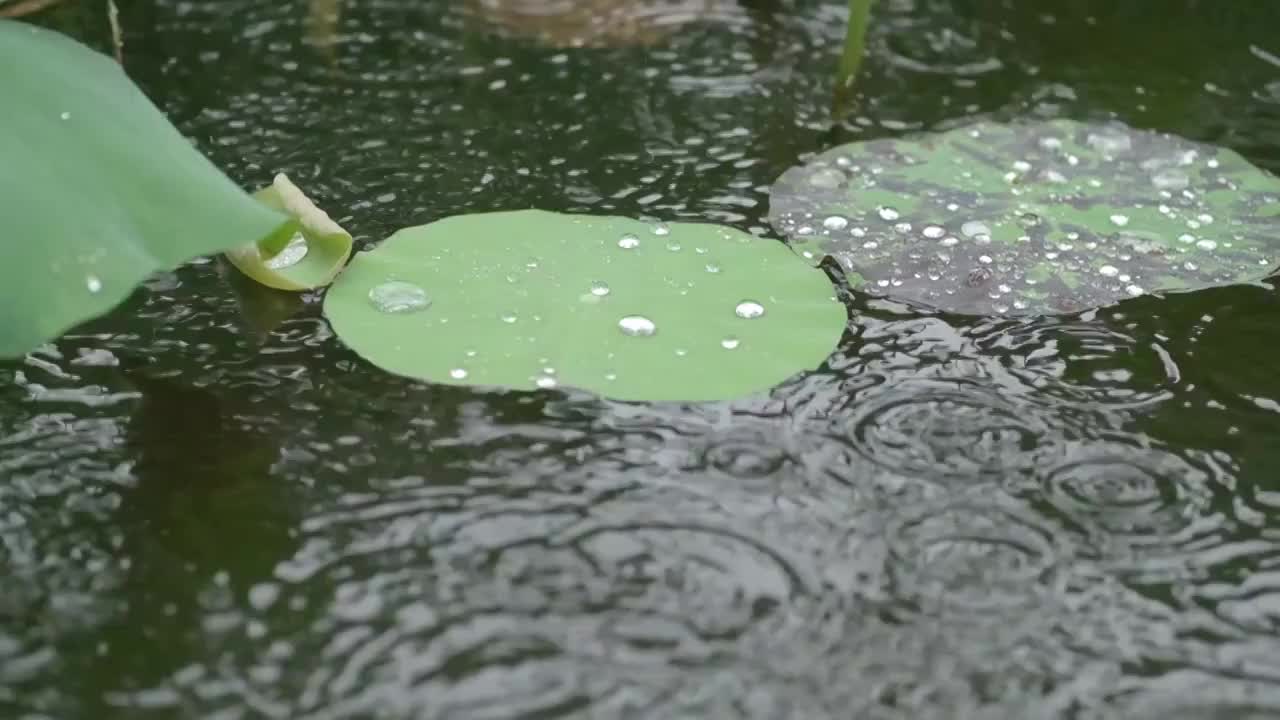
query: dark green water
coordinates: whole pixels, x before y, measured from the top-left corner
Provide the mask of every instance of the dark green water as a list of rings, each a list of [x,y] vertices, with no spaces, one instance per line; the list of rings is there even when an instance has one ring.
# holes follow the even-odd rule
[[[0,371],[0,717],[421,718],[1259,718],[1280,716],[1280,296],[1268,285],[1137,300],[1085,315],[1018,321],[921,315],[890,302],[850,296],[850,329],[829,364],[763,396],[698,406],[617,404],[574,392],[490,393],[412,383],[371,369],[332,337],[313,298],[269,334],[247,321],[216,263],[200,262],[156,278],[115,313]],[[344,2],[332,45],[308,39],[307,3],[124,1],[127,70],[215,162],[248,187],[284,170],[368,245],[394,229],[462,212],[529,207],[706,220],[764,229],[769,183],[805,154],[848,140],[955,126],[980,117],[1113,118],[1231,147],[1280,172],[1280,7],[1266,2],[1033,2],[881,0],[853,118],[832,128],[826,107],[845,12],[840,3],[691,2],[699,17],[644,46],[570,49],[498,31],[480,3]],[[46,20],[102,40],[105,22],[88,2]],[[669,8],[648,14],[660,26],[681,18]]]

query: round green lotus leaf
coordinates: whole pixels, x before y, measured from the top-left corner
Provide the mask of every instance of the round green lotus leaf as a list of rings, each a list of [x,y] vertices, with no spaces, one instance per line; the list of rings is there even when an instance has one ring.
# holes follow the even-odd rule
[[[651,224],[625,218],[570,215],[530,210],[457,216],[397,232],[372,251],[358,253],[328,291],[323,308],[338,336],[357,353],[389,372],[442,383],[529,389],[573,386],[624,400],[697,401],[733,398],[775,386],[796,373],[820,366],[839,340],[847,319],[827,276],[801,260],[782,243],[708,224]]]
[[[884,139],[840,146],[782,174],[771,190],[771,222],[810,260],[833,257],[846,269],[852,285],[863,290],[953,312],[977,314],[1034,314],[1078,311],[1153,292],[1187,290],[1262,279],[1280,263],[1280,181],[1228,150],[1116,124],[1087,124],[1061,120],[1009,125],[982,123],[946,132],[907,139]]]

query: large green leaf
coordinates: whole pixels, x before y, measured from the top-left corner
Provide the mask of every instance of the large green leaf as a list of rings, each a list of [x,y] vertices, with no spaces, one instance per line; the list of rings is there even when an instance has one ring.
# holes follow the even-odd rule
[[[983,123],[946,132],[901,140],[887,139],[840,146],[784,173],[771,190],[771,221],[810,259],[833,255],[846,269],[852,282],[864,289],[950,311],[979,314],[1018,314],[1071,312],[1153,292],[1191,289],[1263,279],[1280,263],[1280,180],[1254,167],[1233,151],[1113,124],[1093,125],[1060,120],[1010,125]]]
[[[104,313],[126,298],[137,284],[156,270],[170,268],[188,259],[257,241],[271,254],[283,248],[298,227],[296,221],[250,197],[203,157],[126,77],[117,63],[59,34],[20,23],[0,20],[0,120],[0,229],[5,235],[4,263],[0,267],[0,356],[20,355],[82,321]]]
[[[619,399],[693,401],[731,398],[766,389],[823,362],[841,335],[847,316],[824,273],[808,266],[780,243],[719,226],[699,224],[652,225],[624,218],[519,211],[458,216],[399,231],[372,251],[359,253],[326,294],[325,312],[342,341],[371,362],[393,373],[444,383],[501,386],[520,389],[571,385]]]

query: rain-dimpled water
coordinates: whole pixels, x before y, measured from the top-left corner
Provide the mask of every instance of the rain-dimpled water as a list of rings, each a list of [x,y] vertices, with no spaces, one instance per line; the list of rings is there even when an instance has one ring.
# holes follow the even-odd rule
[[[1270,281],[1170,294],[1133,273],[1142,247],[1104,257],[1064,234],[1036,251],[1079,262],[1124,297],[1102,307],[1012,317],[1025,289],[971,207],[915,217],[912,198],[883,198],[862,217],[831,210],[805,220],[810,238],[839,233],[850,253],[880,253],[902,241],[929,253],[974,254],[956,282],[1008,313],[950,314],[894,296],[919,279],[884,275],[885,288],[831,285],[850,320],[829,360],[769,391],[714,404],[614,402],[572,387],[575,346],[528,367],[530,392],[467,386],[502,349],[462,344],[443,356],[439,384],[408,380],[371,366],[336,339],[320,311],[321,292],[250,298],[221,259],[200,259],[151,278],[118,308],[0,370],[0,717],[1000,719],[1063,718],[1267,718],[1280,716],[1280,444],[1280,301]],[[1137,149],[1107,121],[1228,147],[1263,169],[1280,170],[1280,9],[1268,2],[1016,3],[901,0],[877,2],[849,113],[833,124],[829,107],[847,3],[355,2],[266,3],[150,0],[120,5],[126,71],[215,164],[248,189],[284,171],[367,250],[396,230],[457,214],[530,207],[635,217],[651,229],[599,237],[614,265],[667,254],[666,222],[714,222],[782,241],[769,219],[769,188],[786,171],[843,144],[1015,120],[1091,122],[1085,149],[1123,159]],[[742,359],[783,308],[764,292],[731,297],[697,338],[615,289],[602,296],[585,276],[563,291],[574,312],[606,312],[615,353],[688,351],[678,362]],[[1176,213],[1187,263],[1230,252],[1230,216],[1193,207],[1188,166],[1174,156],[1140,169],[1158,201],[1101,216],[1118,233]],[[445,316],[438,287],[370,286],[368,302],[414,328]],[[107,50],[108,18],[90,3],[59,3],[42,19]],[[538,334],[546,310],[513,297],[483,319],[518,343]],[[696,258],[697,283],[730,281],[743,268],[711,254]],[[1036,175],[1035,152],[1063,152],[1049,139],[1001,162],[1000,174]],[[64,269],[68,292],[109,292],[89,261]],[[552,269],[518,252],[504,266],[516,289]],[[812,257],[836,281],[852,270],[814,245]],[[837,188],[853,168],[833,166],[808,182]],[[1068,158],[1050,171],[1077,183]],[[1033,236],[1053,221],[1017,225]]]

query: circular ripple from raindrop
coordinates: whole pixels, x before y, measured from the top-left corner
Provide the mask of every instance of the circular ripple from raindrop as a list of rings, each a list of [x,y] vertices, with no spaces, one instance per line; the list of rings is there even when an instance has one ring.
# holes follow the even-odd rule
[[[889,550],[887,571],[896,595],[904,601],[925,608],[944,607],[955,610],[981,612],[1003,610],[1038,602],[1038,593],[1044,584],[1043,575],[1051,570],[1056,560],[1055,541],[1048,529],[1032,523],[1030,519],[981,501],[920,508],[890,526],[886,540]]]
[[[1159,449],[1135,447],[1116,442],[1100,443],[1067,448],[1059,463],[1046,473],[1041,484],[1043,499],[1072,523],[1088,533],[1101,536],[1110,541],[1122,538],[1141,544],[1162,545],[1190,525],[1195,515],[1194,508],[1208,495],[1195,489],[1206,484],[1207,475],[1176,455]]]
[[[925,479],[987,478],[1030,469],[1042,437],[1050,433],[1048,424],[1029,407],[1022,407],[973,382],[909,379],[887,387],[875,395],[854,401],[853,414],[846,419],[844,439],[854,452],[891,471]]]

